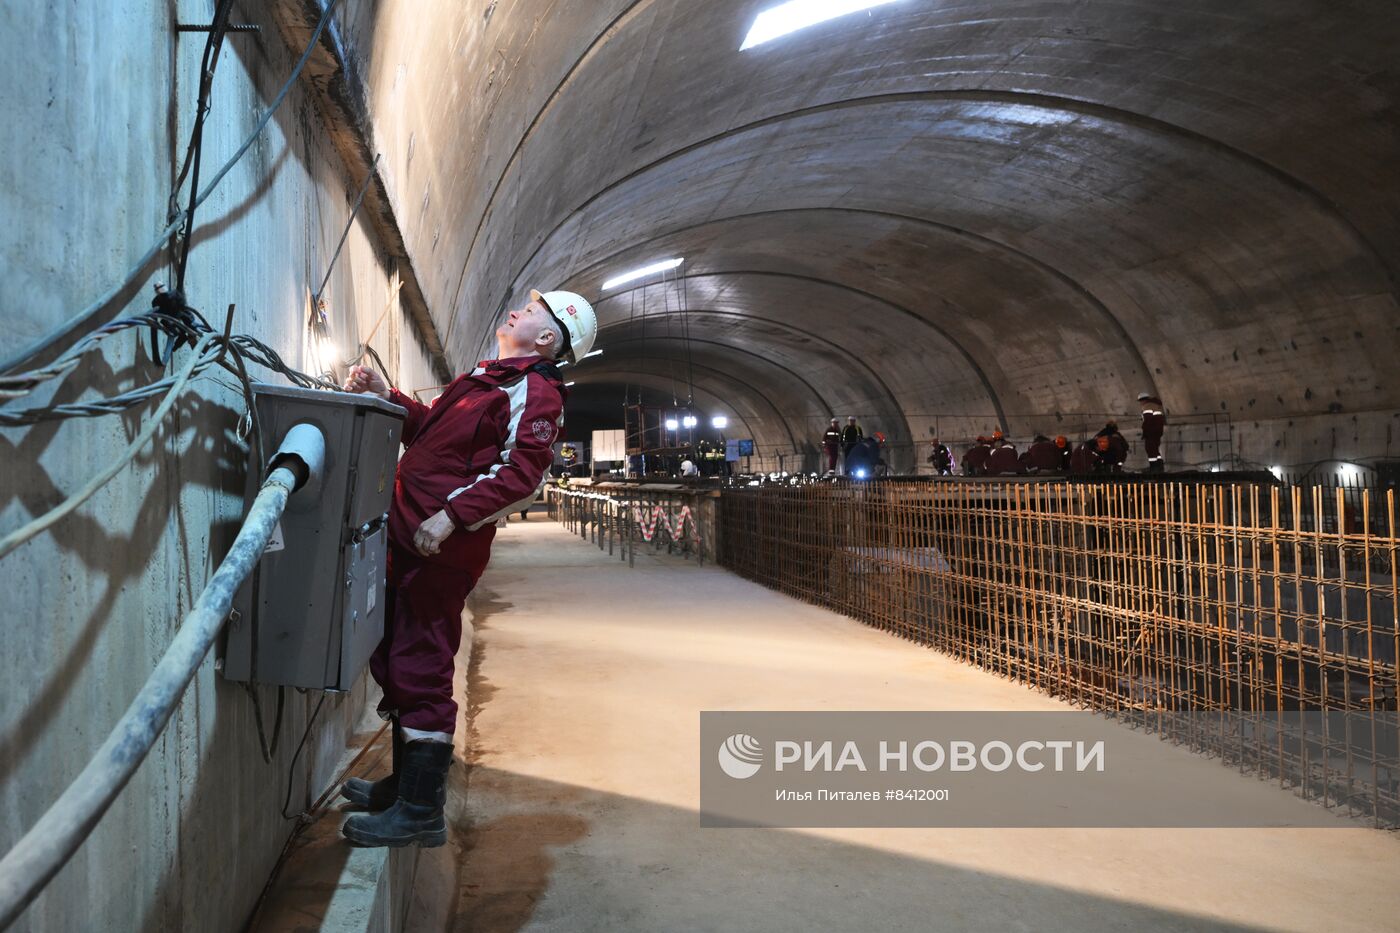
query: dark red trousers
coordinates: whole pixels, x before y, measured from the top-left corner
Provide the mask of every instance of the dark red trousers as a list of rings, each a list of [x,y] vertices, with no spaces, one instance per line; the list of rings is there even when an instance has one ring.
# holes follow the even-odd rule
[[[824,451],[827,463],[827,467],[828,471],[833,471],[836,469],[838,453],[838,448],[832,447],[825,447]]]
[[[464,604],[476,580],[467,570],[431,563],[391,545],[385,606],[385,633],[370,662],[371,673],[384,692],[379,708],[381,715],[397,714],[401,725],[416,730],[453,734],[458,710],[453,691],[454,659],[460,644]]]
[[[1147,455],[1150,461],[1161,460],[1161,435],[1144,434],[1144,444]]]

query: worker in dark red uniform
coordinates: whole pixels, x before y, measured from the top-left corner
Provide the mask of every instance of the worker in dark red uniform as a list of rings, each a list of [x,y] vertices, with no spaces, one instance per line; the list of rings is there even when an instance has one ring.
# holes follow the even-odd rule
[[[1126,459],[1130,448],[1128,443],[1119,430],[1116,422],[1110,421],[1094,437],[1097,462],[1094,472],[1117,473],[1122,472],[1122,465]]]
[[[966,451],[962,459],[964,474],[969,476],[984,475],[987,458],[993,452],[989,439],[985,436],[978,436],[975,444]]]
[[[1165,467],[1161,444],[1166,424],[1164,408],[1160,399],[1145,390],[1137,395],[1142,408],[1142,417],[1141,430],[1148,461],[1147,472],[1152,473],[1164,472]]]
[[[838,419],[832,417],[822,439],[823,452],[826,458],[827,470],[830,474],[836,471],[838,456],[841,450],[842,434],[839,424]]]
[[[1002,430],[998,429],[994,432],[991,442],[991,451],[986,460],[984,471],[987,475],[1015,475],[1021,473],[1022,469],[1015,446],[1005,438]]]
[[[1033,473],[1048,473],[1060,471],[1065,459],[1066,448],[1062,448],[1043,435],[1037,435],[1032,444],[1021,457],[1021,463],[1025,471]]]
[[[388,526],[390,541],[384,637],[371,660],[371,673],[384,691],[378,710],[394,727],[394,772],[376,783],[353,778],[342,787],[344,797],[372,812],[350,817],[342,832],[361,845],[442,845],[447,838],[443,807],[458,708],[453,695],[454,661],[459,645],[465,600],[487,564],[496,521],[534,498],[553,461],[552,446],[563,424],[564,387],[554,359],[576,360],[587,353],[597,332],[595,312],[586,300],[570,292],[531,293],[528,305],[510,313],[496,330],[499,358],[482,362],[475,370],[454,380],[430,407],[386,385],[379,373],[357,366],[352,369],[345,390],[375,393],[408,410]]]

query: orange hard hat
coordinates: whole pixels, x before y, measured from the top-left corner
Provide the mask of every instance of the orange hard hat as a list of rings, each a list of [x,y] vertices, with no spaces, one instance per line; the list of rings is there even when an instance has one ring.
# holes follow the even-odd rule
[[[993,435],[992,435],[994,439],[1000,439],[1004,437],[1003,431],[999,428],[994,430]]]
[[[1064,435],[1060,435],[1055,438],[1055,445],[1059,448],[1066,448],[1068,443],[1067,439]]]

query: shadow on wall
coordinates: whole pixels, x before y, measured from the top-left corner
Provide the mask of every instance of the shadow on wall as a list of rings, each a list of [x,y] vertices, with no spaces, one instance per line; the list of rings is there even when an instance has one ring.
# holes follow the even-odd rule
[[[171,486],[208,488],[216,500],[222,495],[236,514],[240,504],[248,454],[233,433],[239,412],[193,393],[183,396],[151,443],[136,457],[132,468],[149,477],[127,536],[119,535],[89,507],[74,512],[44,533],[53,542],[82,561],[102,587],[87,616],[68,639],[63,661],[51,669],[31,672],[40,683],[7,687],[11,696],[32,697],[21,714],[14,716],[11,728],[0,737],[0,783],[8,782],[27,754],[40,743],[71,692],[86,677],[95,676],[90,663],[103,626],[123,623],[110,618],[113,603],[124,587],[139,579],[152,563],[166,558],[156,551],[167,533],[173,515],[179,526],[179,555],[183,580],[203,580],[212,554],[223,554],[237,532],[240,518],[211,515],[208,546],[186,526]],[[0,461],[5,462],[4,483],[7,491],[0,508],[18,500],[30,515],[42,514],[67,496],[39,461],[68,425],[61,421],[35,424],[17,442],[0,433]],[[77,399],[87,386],[129,384],[150,378],[151,368],[143,353],[142,361],[121,371],[111,371],[102,355],[93,353],[78,371],[82,378],[69,378],[52,401],[57,404]],[[144,405],[120,416],[127,434],[133,434],[149,412]],[[189,600],[171,598],[169,626],[175,627]],[[93,501],[98,501],[124,480],[119,476]],[[8,559],[23,562],[24,545]],[[191,567],[192,551],[207,566]],[[86,589],[62,596],[86,595]]]
[[[1246,931],[1255,928],[909,856],[796,831],[769,829],[700,829],[696,811],[477,765],[470,770],[471,793],[455,814],[452,844],[458,851],[457,889],[452,904],[416,903],[407,928],[498,933],[520,930],[533,923],[551,928],[624,929],[1021,929]]]
[[[184,793],[171,835],[176,861],[202,861],[224,866],[216,890],[190,891],[183,865],[170,866],[140,920],[129,927],[151,933],[198,929],[201,917],[210,915],[209,900],[216,901],[229,929],[241,929],[249,918],[244,916],[272,876],[287,842],[300,825],[297,818],[324,789],[346,750],[372,737],[347,731],[344,741],[327,748],[325,742],[310,738],[291,768],[297,745],[321,694],[289,692],[279,745],[270,762],[261,761],[245,697],[231,696],[244,688],[214,675],[213,689],[220,711],[239,709],[233,716],[217,715],[212,729],[201,737],[203,752],[189,770],[194,776],[194,787]],[[364,705],[364,680],[352,693],[328,694],[316,722],[323,728]],[[151,758],[165,760],[181,756],[169,729]],[[349,856],[349,847],[338,847],[321,855],[342,862]],[[290,786],[289,820],[278,811]],[[334,866],[327,865],[328,878],[339,877]],[[327,900],[335,892],[333,883],[326,891]]]

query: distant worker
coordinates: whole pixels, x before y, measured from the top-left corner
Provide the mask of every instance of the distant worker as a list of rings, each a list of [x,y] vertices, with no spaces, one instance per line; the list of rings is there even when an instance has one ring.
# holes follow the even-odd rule
[[[876,432],[873,436],[861,438],[846,454],[846,475],[856,479],[868,479],[886,474],[887,468],[881,456],[881,448],[884,438],[883,434]]]
[[[1098,461],[1096,472],[1120,473],[1128,454],[1129,445],[1118,429],[1116,422],[1110,421],[1095,436],[1095,453]]]
[[[1092,438],[1079,444],[1072,452],[1069,461],[1069,472],[1076,475],[1084,475],[1098,472],[1100,461],[1097,450],[1097,438]]]
[[[842,435],[842,447],[843,457],[847,460],[845,470],[848,475],[851,471],[849,460],[850,453],[863,438],[864,434],[857,422],[856,416],[849,416]]]
[[[842,444],[842,434],[839,424],[838,419],[833,417],[822,438],[822,446],[826,461],[828,474],[836,471],[838,457]]]
[[[1015,446],[1006,439],[1000,428],[994,431],[991,441],[991,450],[985,461],[984,472],[988,475],[996,476],[1001,475],[1016,475],[1021,473],[1022,469]]]
[[[1020,457],[1023,468],[1029,473],[1050,473],[1059,472],[1067,466],[1066,459],[1068,452],[1067,440],[1062,436],[1054,441],[1043,435],[1036,435],[1031,445]],[[1064,447],[1060,446],[1059,441],[1064,441]]]
[[[1137,396],[1142,408],[1141,431],[1147,456],[1149,473],[1164,473],[1165,467],[1161,444],[1166,424],[1164,409],[1161,400],[1148,392],[1144,391]]]
[[[992,451],[990,439],[984,436],[978,436],[974,445],[966,451],[962,459],[963,469],[964,474],[971,476],[984,475],[986,462]]]
[[[932,465],[936,475],[945,476],[951,474],[954,468],[954,459],[951,451],[946,445],[942,444],[939,438],[935,435],[931,441],[931,451],[927,459]]]

